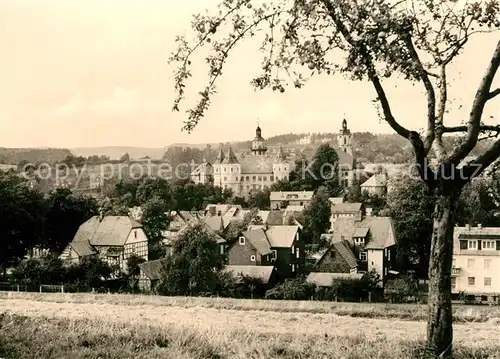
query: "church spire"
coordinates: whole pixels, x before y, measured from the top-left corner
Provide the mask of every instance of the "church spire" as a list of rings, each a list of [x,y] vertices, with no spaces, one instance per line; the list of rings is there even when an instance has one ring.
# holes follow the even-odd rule
[[[283,161],[285,158],[283,151],[283,149],[281,145],[280,146],[278,150],[277,157],[278,161]]]

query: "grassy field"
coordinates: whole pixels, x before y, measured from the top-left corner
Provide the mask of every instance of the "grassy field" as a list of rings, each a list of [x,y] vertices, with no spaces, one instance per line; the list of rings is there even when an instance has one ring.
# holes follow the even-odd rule
[[[408,305],[242,300],[211,298],[189,298],[119,295],[0,293],[0,358],[179,358],[211,359],[222,358],[285,358],[289,359],[316,358],[352,359],[359,358],[419,358],[422,353],[422,342],[425,336],[425,306]],[[500,308],[456,306],[455,345],[457,358],[500,358]]]

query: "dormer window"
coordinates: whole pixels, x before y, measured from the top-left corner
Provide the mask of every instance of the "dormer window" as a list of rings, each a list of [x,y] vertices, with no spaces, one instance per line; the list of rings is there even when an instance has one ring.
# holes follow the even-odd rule
[[[244,236],[240,236],[239,239],[239,244],[241,245],[245,245],[245,238]]]
[[[356,244],[364,244],[365,242],[365,238],[361,237],[356,237],[354,240]]]
[[[477,244],[477,240],[469,240],[468,243],[468,249],[476,250],[478,248]]]

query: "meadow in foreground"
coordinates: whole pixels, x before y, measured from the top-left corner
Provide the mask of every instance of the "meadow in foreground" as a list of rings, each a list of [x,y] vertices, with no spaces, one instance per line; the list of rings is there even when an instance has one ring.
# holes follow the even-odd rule
[[[425,335],[425,323],[420,321],[389,319],[357,318],[346,314],[339,316],[334,311],[359,311],[364,307],[367,312],[382,312],[385,307],[397,314],[406,311],[413,306],[386,306],[338,303],[248,301],[202,298],[168,298],[112,295],[10,294],[1,293],[0,299],[0,358],[180,358],[297,358],[417,358],[421,355],[422,341]],[[455,324],[456,358],[494,358],[500,355],[498,320],[494,318],[487,321]],[[456,315],[463,315],[475,309],[458,307]],[[476,311],[489,310],[498,315],[498,308],[480,308]],[[324,308],[324,312],[312,311],[314,305]],[[327,305],[334,309],[327,312]]]

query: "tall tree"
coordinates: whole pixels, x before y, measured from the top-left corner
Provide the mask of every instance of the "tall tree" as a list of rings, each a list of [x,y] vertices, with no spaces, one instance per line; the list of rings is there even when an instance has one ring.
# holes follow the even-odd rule
[[[405,176],[397,179],[391,182],[392,189],[387,196],[387,203],[386,207],[381,214],[385,216],[389,216],[393,219],[398,241],[398,248],[396,256],[396,260],[400,268],[404,271],[416,269],[419,278],[427,278],[428,267],[430,252],[430,239],[432,234],[433,226],[432,215],[435,202],[432,194],[425,184],[416,176]]]
[[[45,204],[43,196],[39,191],[30,188],[29,183],[16,175],[4,175],[0,173],[0,249],[0,269],[4,272],[9,266],[14,265],[24,257],[30,249],[41,242],[45,235],[44,217],[45,209]]]
[[[492,181],[481,178],[482,179],[476,179],[465,186],[459,200],[456,216],[456,223],[463,226],[467,224],[474,225],[480,224],[484,226],[489,226],[493,227],[500,226],[500,218],[495,215],[498,208],[494,200],[491,190],[493,185]]]
[[[220,273],[223,268],[224,258],[220,253],[216,240],[205,230],[203,226],[197,224],[187,230],[174,242],[172,255],[165,259],[159,284],[157,289],[161,294],[172,295],[198,295],[206,293],[214,293],[219,285]]]
[[[248,203],[249,208],[258,208],[263,210],[271,208],[270,207],[270,190],[266,189],[257,192],[253,192],[250,196]]]
[[[303,237],[304,241],[311,251],[319,250],[324,244],[321,240],[321,235],[327,232],[330,226],[331,206],[329,199],[329,194],[326,188],[320,187],[316,192],[309,204],[305,208],[299,220],[304,226],[302,238]]]
[[[145,232],[148,238],[148,256],[150,260],[155,260],[165,256],[165,249],[163,245],[164,231],[167,229],[171,219],[169,212],[169,206],[164,200],[158,197],[154,197],[147,201],[142,208],[142,216],[141,221]]]
[[[411,142],[419,175],[437,199],[433,216],[433,232],[431,244],[427,339],[427,346],[431,355],[449,357],[452,353],[451,273],[454,219],[457,200],[464,185],[486,168],[500,156],[500,140],[460,170],[457,166],[474,148],[481,136],[489,131],[500,132],[500,126],[483,124],[482,120],[486,104],[500,94],[500,89],[492,86],[500,61],[500,41],[495,38],[496,44],[472,102],[467,123],[461,126],[445,126],[445,118],[447,113],[449,82],[447,77],[449,65],[461,54],[472,35],[481,33],[484,39],[488,38],[487,32],[497,31],[500,26],[498,1],[490,0],[471,3],[459,3],[455,0],[402,1],[302,0],[254,3],[250,0],[225,0],[214,15],[204,14],[194,18],[192,25],[195,35],[192,42],[181,36],[177,38],[178,47],[170,60],[178,64],[175,80],[176,99],[172,108],[178,112],[180,102],[185,96],[185,82],[191,75],[192,55],[203,45],[209,43],[213,51],[209,51],[206,60],[209,70],[208,84],[200,93],[201,99],[187,114],[185,130],[192,131],[208,108],[227,59],[238,42],[263,33],[261,50],[265,52],[261,74],[251,82],[257,89],[270,88],[283,93],[289,81],[298,89],[305,84],[304,72],[323,74],[343,73],[349,75],[352,80],[368,80],[373,86],[381,117],[397,134]],[[421,134],[401,124],[392,110],[383,79],[397,74],[423,87],[427,101],[426,132]],[[442,144],[445,133],[463,133],[465,138],[450,151]],[[432,148],[436,154],[437,166],[431,168],[428,159]]]
[[[57,253],[61,251],[71,242],[79,227],[83,223],[93,216],[98,214],[98,202],[92,197],[87,197],[79,195],[75,195],[68,189],[57,189],[50,194],[46,201],[46,237],[43,245],[48,249]]]

